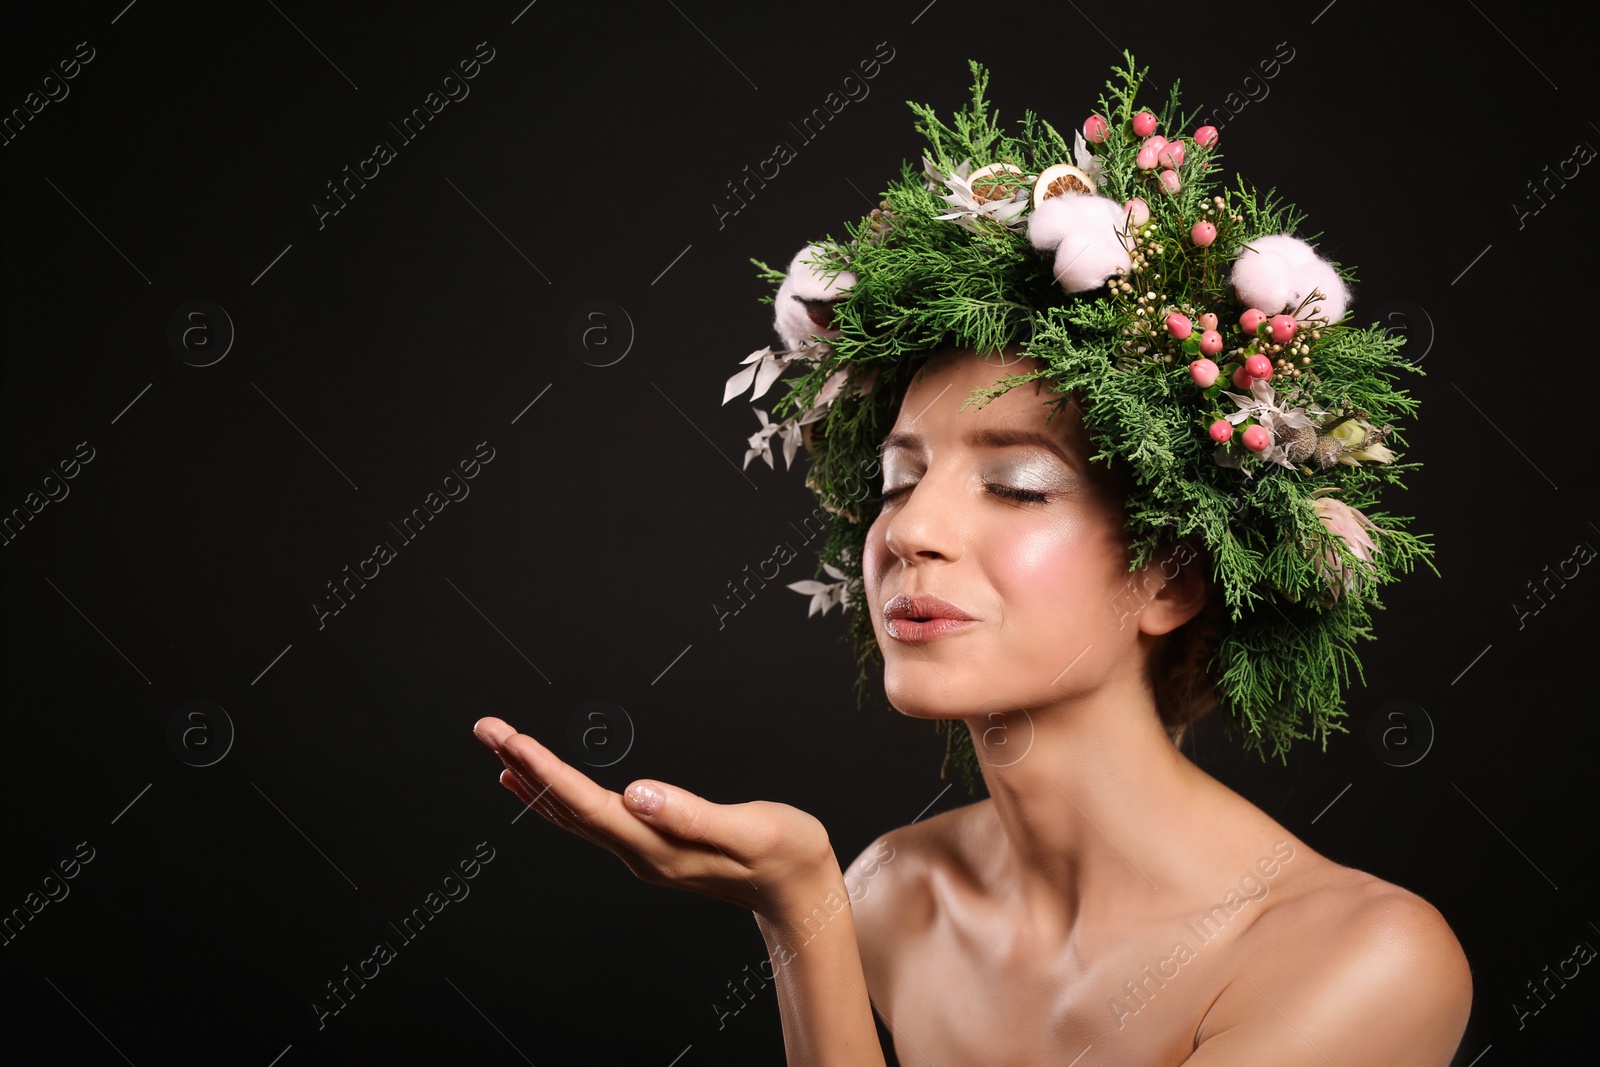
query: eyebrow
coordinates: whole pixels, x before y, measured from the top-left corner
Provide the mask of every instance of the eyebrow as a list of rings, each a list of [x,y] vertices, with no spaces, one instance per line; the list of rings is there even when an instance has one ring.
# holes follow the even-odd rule
[[[963,438],[964,443],[972,447],[984,447],[999,448],[1026,445],[1034,445],[1050,451],[1076,472],[1080,467],[1061,447],[1056,441],[1039,431],[1016,428],[983,428],[969,431]],[[901,430],[890,434],[884,441],[880,452],[885,453],[894,450],[920,451],[924,445],[924,439],[914,432]]]

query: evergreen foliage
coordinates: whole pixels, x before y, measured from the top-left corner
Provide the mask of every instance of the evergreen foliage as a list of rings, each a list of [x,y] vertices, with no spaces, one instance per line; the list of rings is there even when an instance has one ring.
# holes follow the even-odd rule
[[[1212,421],[1236,411],[1224,379],[1204,391],[1189,377],[1190,358],[1161,325],[1164,309],[1217,314],[1231,346],[1218,357],[1225,379],[1254,339],[1233,328],[1243,310],[1228,283],[1239,246],[1269,234],[1294,234],[1303,217],[1273,193],[1221,181],[1221,153],[1187,138],[1181,190],[1172,195],[1134,161],[1142,139],[1131,131],[1143,72],[1127,54],[1098,101],[1108,129],[1093,153],[1100,166],[1097,194],[1120,202],[1138,196],[1149,204],[1151,223],[1136,232],[1144,258],[1127,277],[1134,284],[1072,295],[1057,284],[1049,256],[1034,250],[1023,231],[986,217],[969,227],[935,217],[950,211],[939,186],[907,162],[881,195],[883,211],[845,225],[845,238],[823,237],[819,271],[849,270],[857,279],[834,309],[832,336],[774,405],[774,418],[804,416],[834,371],[877,372],[866,393],[846,387],[811,428],[809,485],[836,518],[818,559],[844,572],[858,706],[871,690],[868,670],[882,663],[861,573],[862,548],[881,502],[866,489],[881,484],[877,455],[912,373],[931,352],[953,345],[991,352],[1016,342],[1045,366],[1005,378],[966,401],[979,405],[1036,378],[1079,401],[1096,446],[1092,462],[1124,460],[1136,485],[1126,503],[1131,571],[1151,560],[1162,545],[1193,535],[1204,543],[1227,612],[1208,670],[1233,733],[1250,749],[1281,757],[1296,740],[1326,744],[1331,732],[1344,730],[1343,690],[1361,673],[1356,641],[1369,640],[1380,587],[1424,562],[1435,572],[1429,535],[1407,531],[1411,517],[1376,510],[1381,490],[1421,464],[1367,461],[1316,467],[1265,462],[1234,441],[1219,449],[1206,433]],[[1354,419],[1382,429],[1385,444],[1405,445],[1398,421],[1416,414],[1417,400],[1395,384],[1401,372],[1422,374],[1379,327],[1321,323],[1299,376],[1273,375],[1279,400],[1320,414],[1319,434]],[[1073,144],[1029,110],[1015,135],[1006,132],[985,99],[988,73],[971,60],[972,100],[946,122],[925,105],[909,101],[930,162],[947,175],[963,164],[1014,163],[1027,184],[1052,164],[1074,161]],[[1378,555],[1363,563],[1320,520],[1311,500],[1330,493],[1377,524]],[[948,741],[942,776],[954,765],[975,793],[978,765],[963,721],[938,722]],[[1162,132],[1189,131],[1176,83],[1156,112]],[[1187,235],[1200,218],[1214,221],[1219,235],[1209,247],[1196,246]],[[1348,584],[1330,583],[1325,553],[1349,569]],[[752,259],[775,291],[785,273]]]

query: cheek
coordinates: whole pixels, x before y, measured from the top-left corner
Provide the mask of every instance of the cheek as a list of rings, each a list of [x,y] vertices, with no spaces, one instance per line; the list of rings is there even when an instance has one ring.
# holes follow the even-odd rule
[[[870,603],[877,604],[880,600],[879,591],[881,583],[881,576],[888,567],[893,558],[886,545],[883,533],[883,520],[882,515],[871,524],[868,530],[862,552],[863,582]]]
[[[1000,599],[1007,629],[1038,634],[1094,619],[1094,608],[1107,600],[1111,545],[1103,528],[1085,515],[1054,516],[1042,522],[997,524],[987,539],[984,567]]]

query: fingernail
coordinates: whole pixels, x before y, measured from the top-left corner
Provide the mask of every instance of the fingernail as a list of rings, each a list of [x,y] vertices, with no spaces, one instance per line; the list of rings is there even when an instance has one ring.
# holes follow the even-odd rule
[[[494,738],[490,729],[485,724],[486,720],[479,720],[473,727],[474,734],[480,741],[495,751],[499,751],[500,745]]]
[[[625,798],[635,810],[644,815],[651,816],[657,813],[664,802],[664,798],[660,791],[649,785],[637,783],[630,786],[625,792]]]

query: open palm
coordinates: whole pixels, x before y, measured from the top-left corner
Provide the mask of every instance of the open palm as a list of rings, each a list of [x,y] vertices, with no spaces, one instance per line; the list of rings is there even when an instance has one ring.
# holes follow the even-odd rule
[[[622,794],[605,788],[499,718],[486,717],[476,722],[473,733],[505,763],[499,782],[551,822],[615,853],[636,876],[651,883],[684,889],[733,903],[762,915],[775,916],[800,903],[812,885],[839,869],[825,827],[817,818],[788,804],[759,800],[736,804],[716,804],[684,789],[651,779],[637,779]]]

